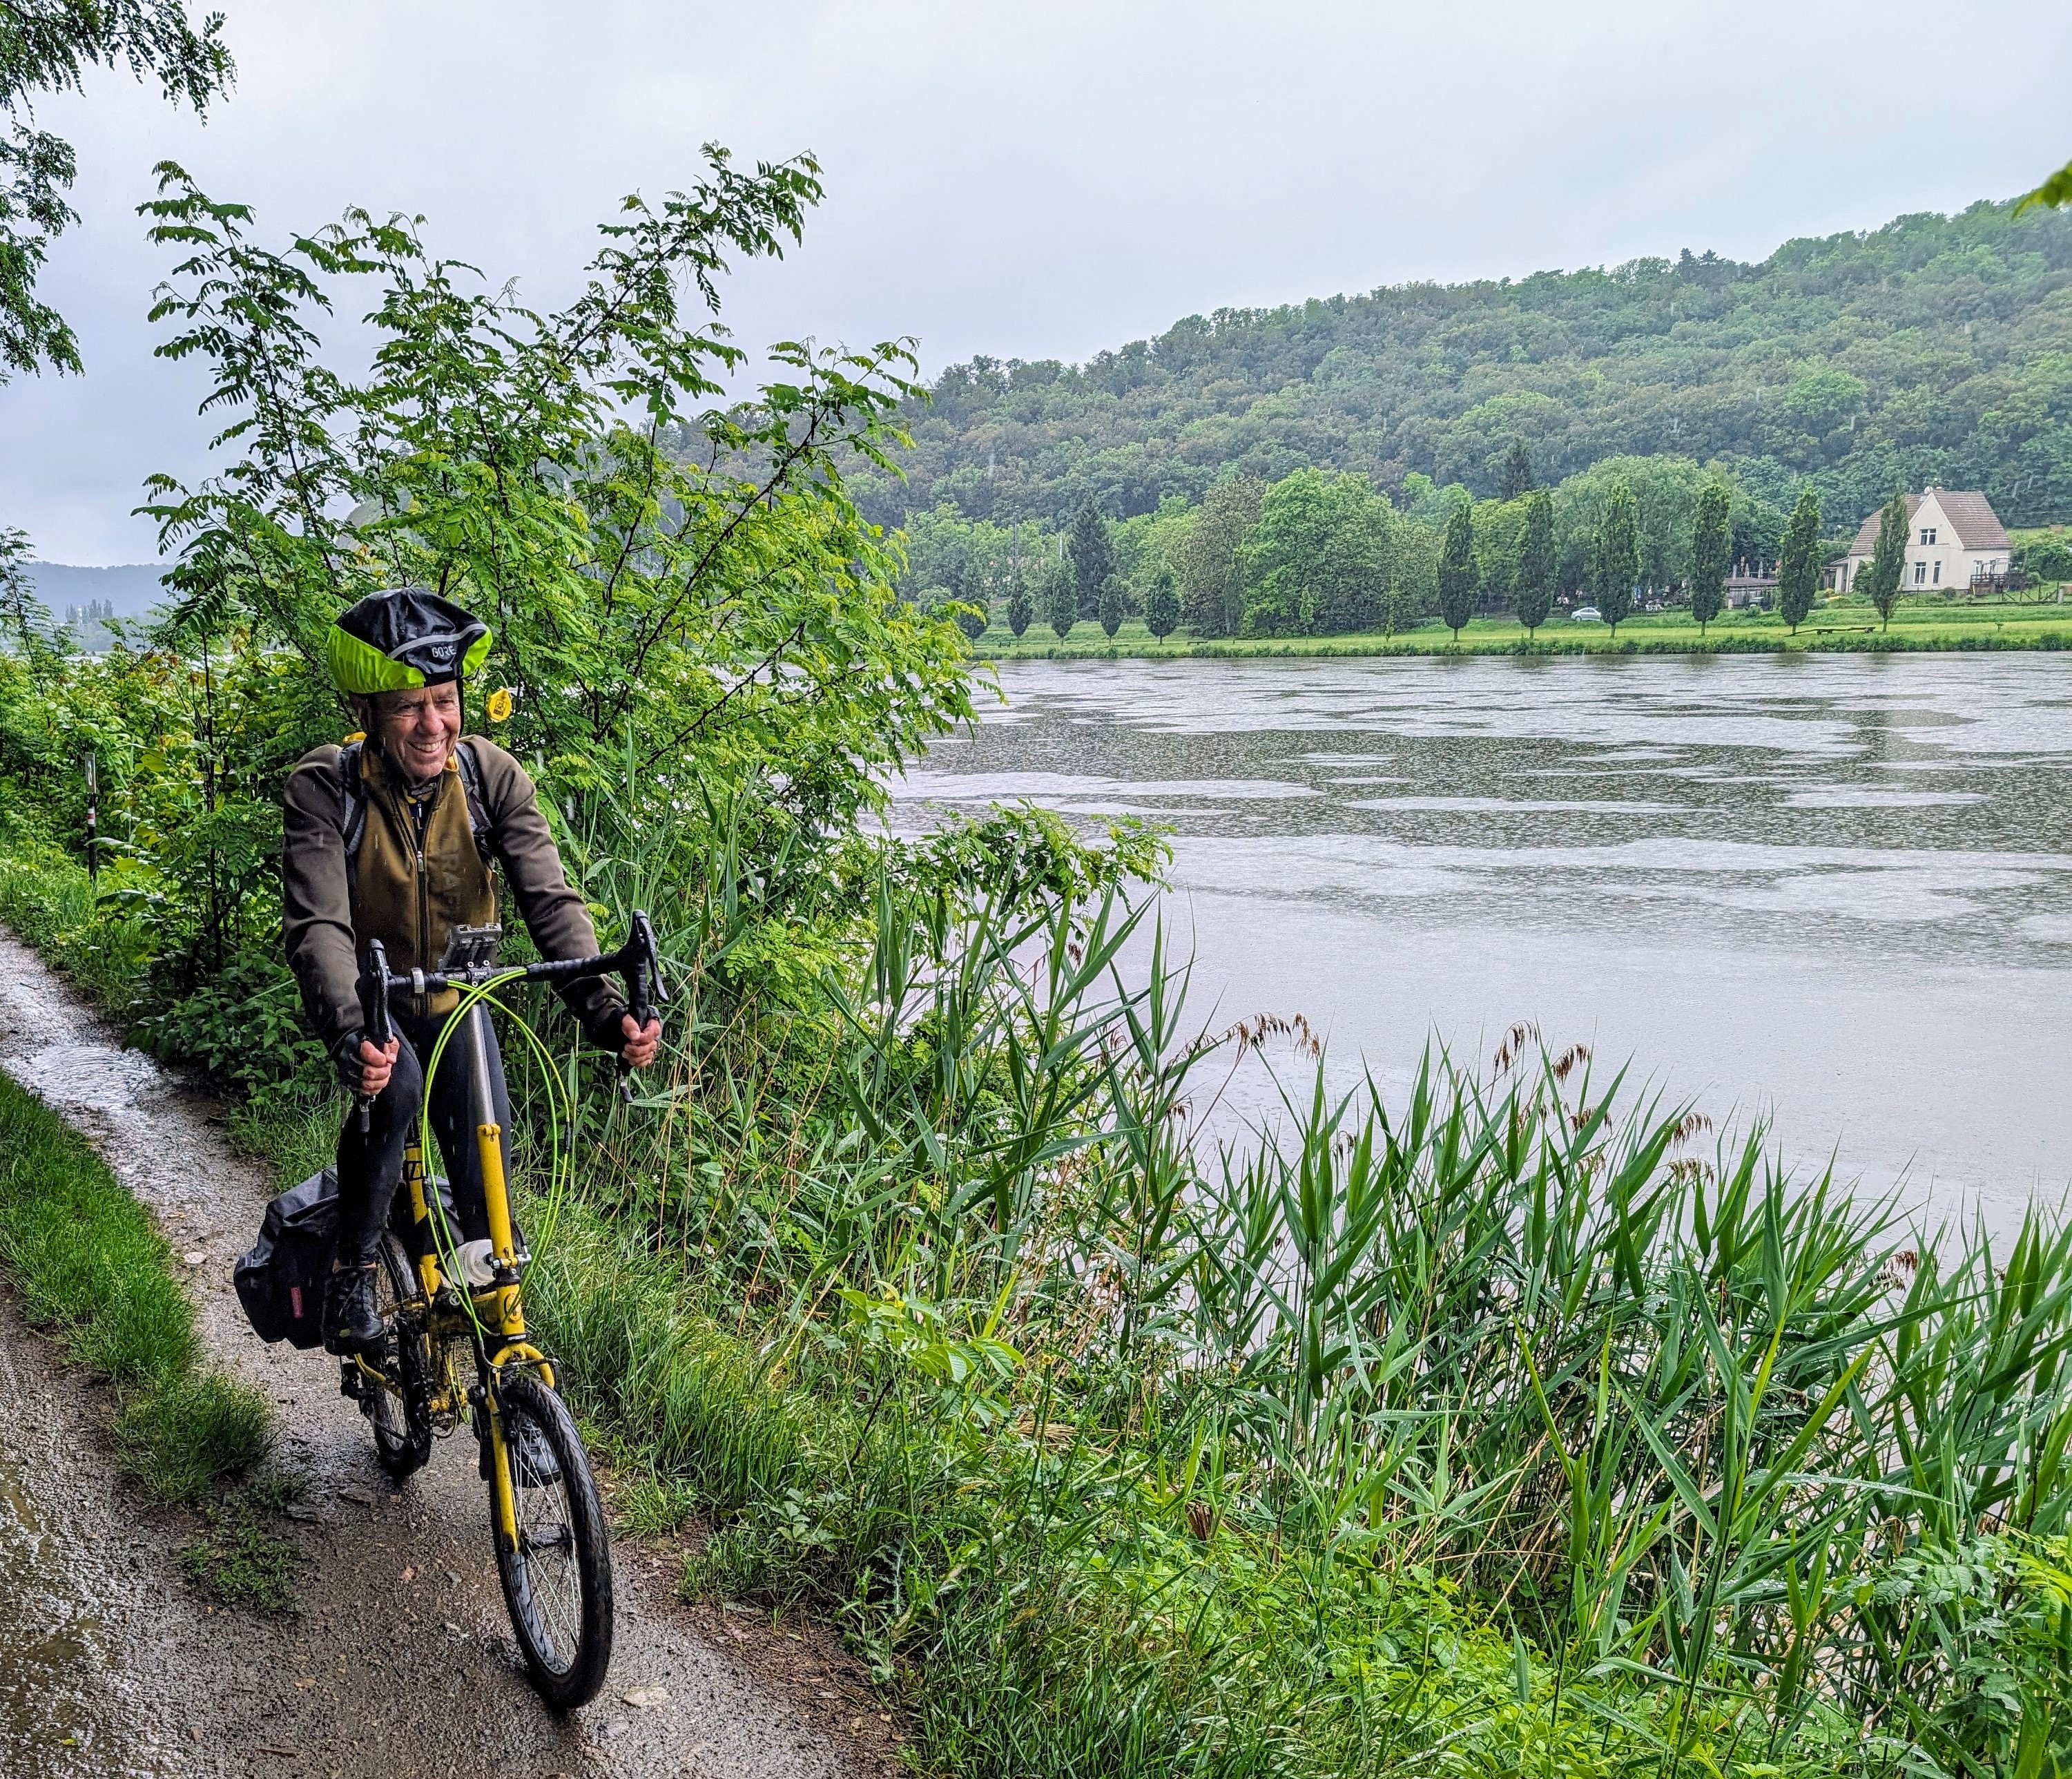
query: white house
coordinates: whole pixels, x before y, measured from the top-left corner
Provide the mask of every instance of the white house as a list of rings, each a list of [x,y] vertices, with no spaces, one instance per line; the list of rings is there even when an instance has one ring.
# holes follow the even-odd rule
[[[1995,580],[2010,571],[2012,545],[2007,533],[1984,493],[1930,488],[1920,494],[1906,496],[1910,526],[1901,589],[1904,592],[1971,588],[1976,582]],[[1864,521],[1843,566],[1840,589],[1847,592],[1872,561],[1881,525],[1881,513],[1874,510]]]

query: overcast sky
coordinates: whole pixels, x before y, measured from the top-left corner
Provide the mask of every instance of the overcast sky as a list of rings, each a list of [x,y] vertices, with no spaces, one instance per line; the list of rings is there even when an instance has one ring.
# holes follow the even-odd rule
[[[1705,247],[1752,259],[1792,236],[1860,227],[2023,190],[2072,154],[2072,30],[2062,2],[1501,0],[1418,6],[1156,0],[990,6],[923,0],[743,6],[221,0],[240,80],[204,127],[113,73],[40,113],[79,148],[81,225],[57,243],[42,290],[75,323],[87,375],[18,380],[0,390],[0,523],[26,526],[45,559],[90,564],[149,559],[151,530],[128,515],[146,473],[206,472],[197,373],[154,360],[144,312],[164,265],[134,216],[158,159],[180,160],[212,195],[254,204],[263,232],[314,229],[352,204],[424,214],[429,241],[549,305],[569,290],[598,220],[626,191],[658,194],[697,177],[698,144],[717,138],[744,159],[816,151],[828,189],[801,251],[734,280],[727,318],[746,344],[800,334],[854,343],[914,334],[930,372],[973,355],[1075,359],[1223,305],[1266,304],[1410,279],[1515,274]]]

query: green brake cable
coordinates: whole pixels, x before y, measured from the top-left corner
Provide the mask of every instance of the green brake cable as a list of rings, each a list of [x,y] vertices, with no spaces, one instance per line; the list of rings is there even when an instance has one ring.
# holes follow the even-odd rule
[[[502,1012],[532,1047],[549,1085],[547,1100],[549,1126],[549,1187],[540,1240],[542,1248],[549,1239],[565,1193],[573,1188],[573,1154],[562,1142],[563,1113],[569,1126],[574,1125],[573,1099],[561,1080],[554,1056],[529,1023],[492,991],[524,976],[524,970],[515,967],[458,990],[461,999],[443,1026],[426,1064],[418,1123],[420,1163],[435,1152],[430,1122],[432,1085],[450,1040],[479,1003]],[[428,1190],[436,1253],[450,1279],[456,1283],[469,1319],[479,1333],[486,1334],[474,1304],[474,1292],[457,1260],[458,1245],[446,1219],[443,1199],[437,1190]],[[511,1191],[510,1170],[506,1167],[506,1192]]]

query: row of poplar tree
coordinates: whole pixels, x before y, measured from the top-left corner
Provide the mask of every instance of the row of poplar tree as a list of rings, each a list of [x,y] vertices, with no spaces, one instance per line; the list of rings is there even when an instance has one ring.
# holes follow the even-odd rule
[[[1152,636],[1161,640],[1182,628],[1196,638],[1392,633],[1437,619],[1456,635],[1480,610],[1510,609],[1530,635],[1549,619],[1561,591],[1552,493],[1533,488],[1503,504],[1509,523],[1493,527],[1462,497],[1441,525],[1398,512],[1362,476],[1305,468],[1271,484],[1234,478],[1211,489],[1169,559],[1161,555],[1139,582],[1141,612]],[[1090,500],[1081,506],[1053,556],[1030,560],[1012,576],[1004,616],[1017,638],[1040,622],[1063,638],[1089,617],[1112,638],[1131,607],[1107,522]],[[1634,488],[1618,480],[1607,489],[1590,533],[1586,576],[1572,591],[1586,597],[1614,632],[1635,610],[1641,574],[1641,517]],[[1701,628],[1719,616],[1734,545],[1730,489],[1716,480],[1700,492],[1691,518],[1688,577],[1683,591]],[[1780,616],[1795,631],[1818,594],[1823,553],[1821,504],[1809,481],[1789,516],[1778,553],[1776,598]],[[1909,515],[1901,496],[1882,513],[1879,554],[1858,584],[1888,622],[1898,594]]]
[[[1013,575],[1005,616],[1013,634],[1021,638],[1040,613],[1061,640],[1086,616],[1096,618],[1107,636],[1114,637],[1127,615],[1127,598],[1108,523],[1090,500],[1081,505],[1055,556],[1046,565],[1039,562]],[[1182,612],[1174,568],[1161,558],[1153,566],[1151,582],[1142,599],[1142,616],[1152,636],[1162,640],[1180,626]]]

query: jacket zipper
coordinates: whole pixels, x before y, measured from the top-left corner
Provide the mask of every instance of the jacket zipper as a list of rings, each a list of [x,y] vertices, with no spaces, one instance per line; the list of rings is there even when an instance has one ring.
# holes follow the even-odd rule
[[[418,925],[416,950],[420,968],[428,972],[435,966],[429,954],[429,892],[425,842],[430,817],[430,805],[438,795],[436,791],[434,798],[421,803],[411,800],[416,850]],[[417,1010],[420,1018],[429,1015],[429,999]]]

